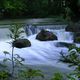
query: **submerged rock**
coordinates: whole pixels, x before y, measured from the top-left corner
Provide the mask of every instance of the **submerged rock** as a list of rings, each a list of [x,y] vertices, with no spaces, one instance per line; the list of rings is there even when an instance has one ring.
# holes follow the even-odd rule
[[[37,34],[36,39],[42,41],[46,41],[57,40],[57,36],[55,35],[51,32],[45,30],[41,30],[41,32]]]
[[[74,46],[76,44],[70,43],[62,42],[58,42],[54,45],[57,47],[65,47],[69,48],[70,46]]]
[[[12,47],[21,48],[30,47],[31,46],[31,42],[27,39],[19,39],[15,41],[13,41],[12,45],[14,46]]]

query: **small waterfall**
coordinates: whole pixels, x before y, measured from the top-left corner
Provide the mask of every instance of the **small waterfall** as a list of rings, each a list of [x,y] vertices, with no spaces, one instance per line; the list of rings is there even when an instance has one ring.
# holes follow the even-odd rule
[[[73,42],[73,33],[71,32],[62,31],[58,31],[57,33],[58,41],[62,41],[63,42],[68,41],[69,42]]]
[[[32,35],[32,30],[31,29],[32,25],[28,25],[30,26],[26,26],[28,27],[26,28],[28,36]]]
[[[67,32],[66,33],[65,28],[67,25],[35,25],[37,26],[31,25],[27,25],[26,27],[25,25],[25,30],[27,34],[27,36],[28,36],[39,33],[42,29],[44,29],[54,33],[58,38],[58,41],[68,41],[72,42],[73,40],[73,33],[71,32]]]
[[[29,36],[33,34],[39,33],[42,29],[51,30],[55,30],[66,29],[64,28],[68,25],[31,25],[31,24],[23,27],[25,27],[25,30],[27,34],[27,36]]]
[[[25,32],[19,36],[25,38],[26,38],[28,36],[36,34],[40,32],[42,30],[40,29],[45,29],[52,32],[58,37],[58,41],[72,41],[73,39],[73,33],[69,32],[66,32],[65,29],[66,25],[33,25],[29,24],[31,25],[26,25],[22,28],[23,32],[24,30]],[[9,27],[4,27],[6,28],[0,28],[0,32],[1,36],[0,34],[0,40],[10,39],[10,37],[8,36],[10,32],[8,28]],[[24,33],[26,32],[26,34]],[[27,36],[25,35],[27,34]],[[9,25],[8,24],[8,26],[9,26]]]

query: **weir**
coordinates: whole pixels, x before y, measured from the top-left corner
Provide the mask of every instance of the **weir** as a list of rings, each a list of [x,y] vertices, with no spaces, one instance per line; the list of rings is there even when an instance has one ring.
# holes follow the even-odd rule
[[[29,24],[31,25],[27,24],[23,24],[23,28],[27,36],[28,36],[39,33],[42,29],[43,29],[53,32],[55,35],[56,33],[56,37],[57,35],[60,41],[61,39],[61,38],[65,37],[67,33],[68,38],[69,36],[70,38],[69,32],[66,32],[65,29],[67,25],[48,25],[50,24],[46,25],[37,25]],[[1,36],[0,34],[0,40],[4,39],[4,40],[9,38],[9,36],[8,36],[10,32],[9,29],[10,26],[11,28],[11,25],[0,25],[0,32]],[[71,31],[70,34],[72,35]],[[67,37],[66,36],[66,38],[67,38]]]

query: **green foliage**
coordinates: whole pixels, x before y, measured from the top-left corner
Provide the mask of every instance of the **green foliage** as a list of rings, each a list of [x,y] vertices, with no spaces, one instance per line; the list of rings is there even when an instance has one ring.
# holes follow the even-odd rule
[[[23,11],[24,11],[28,10],[26,9],[26,5],[23,0],[3,0],[3,4],[2,2],[4,10],[5,15],[4,13],[4,15],[5,17],[7,13],[8,18],[9,16],[13,18],[18,16],[19,14],[19,16],[23,14],[22,10]]]
[[[11,65],[11,71],[9,70],[11,73],[11,77],[12,75],[11,79],[14,80],[15,72],[15,68],[18,68],[24,64],[22,63],[24,60],[25,59],[21,57],[17,54],[14,54],[14,46],[12,46],[12,52],[10,53],[7,51],[2,52],[4,53],[5,57],[3,60],[4,65],[3,64],[1,65],[6,66],[8,69],[8,65],[6,63],[12,64]],[[9,35],[12,39],[12,43],[14,42],[13,41],[19,38],[19,34],[23,33],[24,32],[19,29],[23,26],[20,24],[14,24],[13,26],[12,24],[10,28],[11,34]],[[11,57],[8,58],[6,57],[7,55]],[[6,69],[5,70],[6,72]],[[11,44],[11,45],[12,45],[12,44]]]
[[[75,77],[74,77],[71,75],[67,75],[67,78],[70,80],[76,80]]]
[[[51,80],[63,80],[63,75],[60,73],[54,73],[54,74]]]
[[[18,67],[23,65],[23,63],[22,62],[26,60],[19,55],[18,54],[14,54],[13,58],[15,65],[13,66]],[[3,58],[3,63],[5,63],[12,62],[12,58],[8,58],[6,57],[7,55],[11,56],[11,54],[9,52],[5,51],[4,52],[5,55],[5,52],[9,54],[6,54],[4,60]]]
[[[23,62],[26,60],[17,54],[15,54],[14,57],[14,61],[15,65],[14,66],[19,68],[20,66],[24,66]]]
[[[77,80],[74,78],[78,78],[79,80],[80,76],[80,48],[75,46],[73,46],[69,48],[69,51],[67,55],[63,55],[65,54],[61,52],[60,54],[61,54],[60,62],[61,61],[65,63],[69,63],[70,68],[72,66],[76,67],[75,68],[74,73],[73,73],[69,76],[67,77],[70,78],[72,79],[70,80]],[[72,76],[71,77],[71,75],[72,75]],[[74,76],[76,77],[73,77]]]
[[[4,71],[0,71],[0,80],[8,80],[10,76],[10,74],[8,72]]]
[[[10,52],[4,51],[5,58],[3,59],[3,62],[0,64],[1,72],[3,72],[4,73],[3,77],[6,76],[8,74],[4,73],[4,71],[7,71],[8,73],[10,73],[11,76],[8,76],[8,78],[11,78],[7,80],[10,80],[11,79],[14,80],[17,77],[17,74],[16,73],[15,70],[17,70],[18,67],[20,69],[21,66],[23,66],[24,67],[23,61],[25,61],[26,60],[18,55],[18,54],[13,54],[13,57],[12,54],[9,53]],[[8,56],[11,56],[10,58],[7,58],[6,56],[8,55]],[[2,80],[6,80],[6,79],[2,79]],[[9,66],[11,64],[11,66]],[[9,69],[9,67],[11,68]],[[3,69],[4,71],[2,71]],[[8,64],[9,64],[9,65]],[[10,70],[11,69],[11,70]],[[18,72],[18,71],[17,71]],[[1,78],[2,78],[2,77]]]
[[[21,27],[23,27],[23,24],[13,24],[13,26],[12,24],[10,28],[9,28],[11,32],[11,34],[9,35],[12,39],[17,40],[15,39],[19,39],[20,34],[24,32],[25,31],[20,30]]]
[[[70,80],[79,80],[80,78],[80,70],[78,71],[75,70],[74,72],[67,75],[67,78]]]
[[[80,15],[79,7],[80,9],[79,0],[65,0],[65,15],[67,11],[68,16],[65,16],[70,18],[72,22],[78,22],[80,20],[80,16],[79,13]],[[66,9],[67,8],[69,9]],[[69,19],[69,21],[70,21],[70,20]]]
[[[6,55],[4,56],[9,55],[10,55],[10,53],[6,51],[2,52]]]
[[[43,73],[39,70],[35,70],[30,68],[30,69],[25,70],[21,70],[19,74],[19,78],[20,77],[26,80],[28,80],[26,79],[32,80],[37,77],[39,77],[44,78],[44,77]]]
[[[74,48],[79,55],[80,53],[80,47],[77,47],[74,45],[69,47],[69,51],[73,50]]]
[[[1,0],[0,3],[0,12],[1,10],[0,15],[0,17],[3,18],[42,18],[47,17],[60,16],[64,15],[66,19],[70,21],[70,20],[72,21],[76,21],[80,20],[80,14],[79,16],[80,12],[79,10],[80,4],[80,0]]]
[[[42,18],[47,17],[51,17],[56,15],[59,16],[61,15],[64,9],[63,5],[62,7],[62,1],[64,0],[2,0],[4,1],[1,0],[0,3],[1,13],[0,11],[1,15],[4,15],[2,16],[5,20],[5,18],[41,18],[44,17]]]
[[[19,10],[21,10],[25,8],[25,5],[22,0],[10,1],[12,0],[4,0],[4,4],[3,4],[5,8],[6,9]]]

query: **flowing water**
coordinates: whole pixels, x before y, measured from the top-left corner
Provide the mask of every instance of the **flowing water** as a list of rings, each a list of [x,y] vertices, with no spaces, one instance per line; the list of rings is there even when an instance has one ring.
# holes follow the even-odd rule
[[[27,36],[28,36],[39,33],[42,29],[44,29],[54,33],[58,38],[58,41],[69,41],[67,42],[73,41],[73,33],[71,32],[67,32],[66,33],[65,28],[67,25],[48,25],[40,26],[36,26],[28,25],[26,29],[25,27],[25,30],[27,34]]]
[[[20,49],[15,48],[15,53],[19,53],[20,55],[26,59],[27,59],[27,63],[33,64],[44,63],[42,64],[47,63],[45,64],[49,63],[52,64],[52,61],[59,58],[60,54],[59,56],[60,51],[62,51],[66,53],[68,49],[65,47],[60,47],[58,48],[55,46],[56,42],[65,42],[72,43],[73,41],[73,34],[70,32],[66,32],[65,29],[66,25],[52,25],[36,26],[37,27],[30,25],[26,25],[28,26],[24,26],[23,28],[25,31],[26,32],[21,35],[22,36],[25,38],[28,38],[31,42],[31,47]],[[0,35],[1,33],[0,38],[0,50],[1,52],[7,50],[11,51],[10,50],[11,47],[10,44],[6,43],[10,41],[10,37],[8,35],[10,32],[8,28],[7,27],[5,28],[0,28]],[[35,39],[36,35],[37,34],[39,33],[41,29],[45,29],[54,33],[58,38],[58,40],[50,41],[44,41],[42,42]],[[26,34],[27,32],[27,36]],[[56,64],[55,62],[54,64]]]
[[[63,54],[67,54],[68,52],[68,48],[64,47],[57,47],[55,46],[57,42],[62,42],[73,43],[73,33],[69,32],[66,32],[65,29],[66,25],[48,25],[40,26],[26,25],[21,29],[25,31],[26,32],[22,34],[19,36],[29,39],[31,43],[31,47],[24,48],[20,49],[16,48],[14,50],[14,54],[18,54],[25,59],[24,63],[29,65],[33,65],[31,66],[30,67],[43,70],[45,74],[47,74],[46,80],[48,80],[54,72],[59,71],[57,70],[64,72],[68,72],[72,69],[67,66],[69,65],[59,62],[58,61],[59,57],[60,59],[60,54],[58,54],[62,51],[65,53]],[[6,24],[4,28],[0,28],[0,59],[1,61],[4,57],[5,59],[5,54],[4,56],[3,51],[7,51],[11,53],[11,44],[7,43],[11,41],[10,37],[7,35],[10,34],[9,28],[8,27],[9,25],[6,26]],[[58,38],[58,40],[48,41],[39,41],[35,39],[37,34],[39,33],[41,29],[45,29],[54,33]],[[6,57],[11,57],[8,55],[7,55]]]

